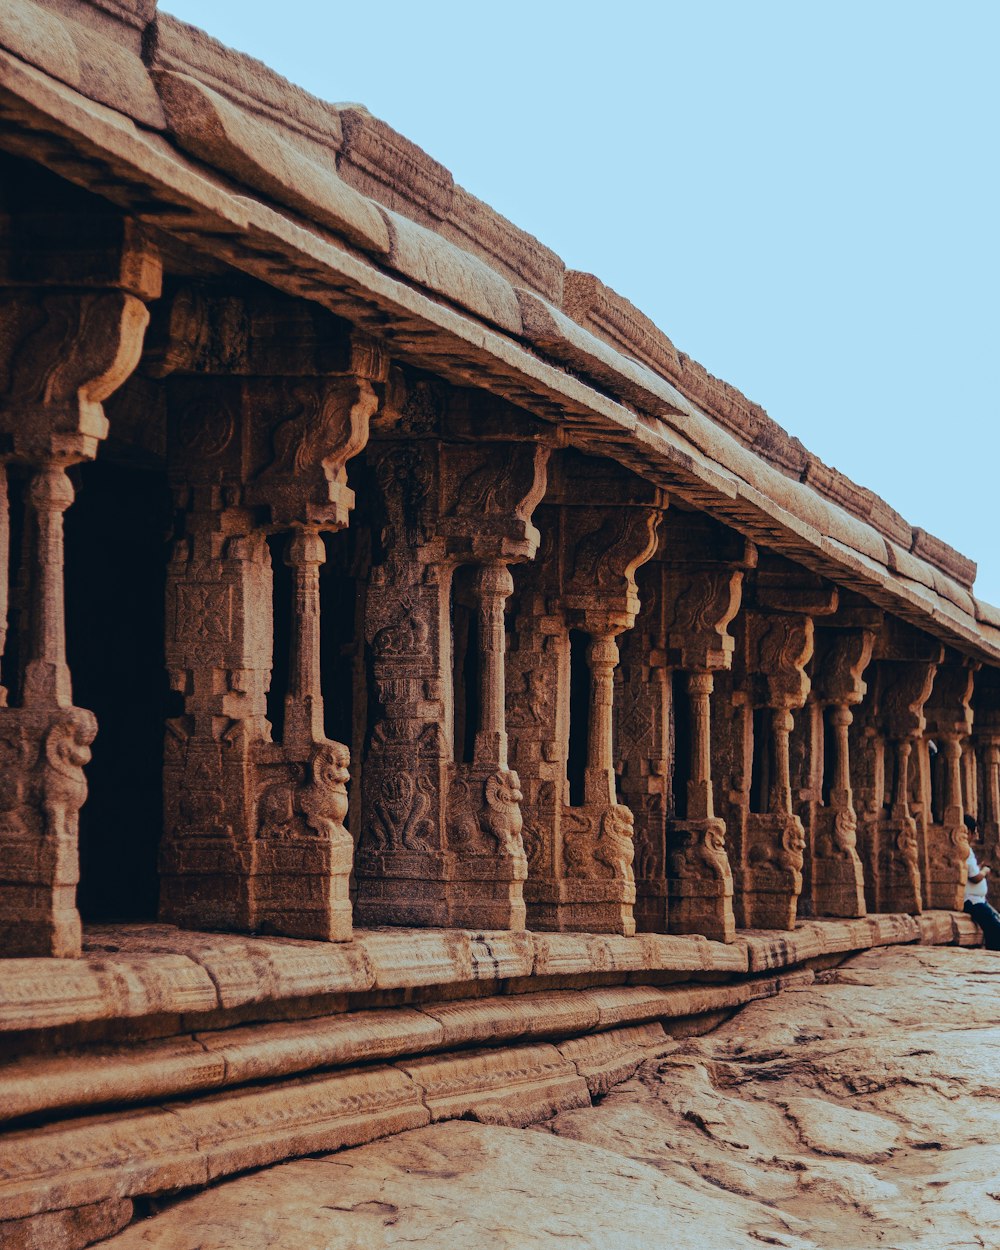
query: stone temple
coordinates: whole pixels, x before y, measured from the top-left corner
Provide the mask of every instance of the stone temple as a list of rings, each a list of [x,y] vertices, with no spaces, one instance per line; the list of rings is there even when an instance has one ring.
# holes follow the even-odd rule
[[[680,1018],[691,1027],[856,950],[893,943],[976,944],[979,932],[961,912],[971,814],[979,856],[995,858],[1000,840],[1000,612],[974,597],[975,564],[810,453],[744,396],[685,355],[637,309],[456,186],[447,169],[359,106],[328,105],[141,0],[0,0],[0,956],[0,1239],[6,1247],[74,1250],[124,1227],[140,1203],[248,1169],[455,1117],[518,1125],[584,1102],[633,1056],[649,1053]]]

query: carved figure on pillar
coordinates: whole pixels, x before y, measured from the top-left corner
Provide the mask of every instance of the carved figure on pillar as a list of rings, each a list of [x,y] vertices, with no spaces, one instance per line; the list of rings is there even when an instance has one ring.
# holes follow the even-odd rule
[[[505,700],[505,605],[513,589],[510,566],[533,558],[540,539],[531,515],[545,488],[548,447],[541,442],[541,428],[509,408],[505,437],[489,438],[490,413],[478,413],[479,400],[455,394],[452,405],[437,412],[418,382],[408,379],[386,414],[368,455],[377,485],[380,514],[373,517],[382,553],[372,568],[367,591],[365,634],[370,653],[377,711],[364,771],[362,835],[356,860],[357,912],[362,923],[498,929],[524,928],[523,883],[528,871],[522,839],[521,790],[518,774],[509,766]]]
[[[81,950],[81,925],[76,906],[79,813],[87,797],[86,769],[98,728],[93,714],[74,706],[66,649],[63,526],[75,494],[66,469],[94,458],[109,429],[102,403],[128,378],[139,358],[148,317],[146,302],[160,294],[160,261],[132,223],[111,209],[61,216],[55,204],[40,224],[36,205],[21,205],[16,185],[0,190],[0,206],[10,231],[9,251],[19,259],[0,279],[0,864],[0,954],[74,956]],[[22,664],[17,674],[4,662],[11,586],[9,475],[22,483],[24,547],[21,579],[25,603],[15,622]],[[19,284],[13,273],[32,275]],[[58,258],[58,273],[48,271]]]
[[[348,940],[353,933],[349,891],[354,844],[345,826],[349,749],[325,737],[320,660],[319,571],[326,557],[322,535],[346,527],[355,496],[347,484],[346,463],[364,446],[387,368],[378,346],[321,309],[288,304],[273,296],[236,297],[186,288],[176,295],[150,355],[152,369],[168,374],[168,466],[185,526],[169,567],[167,591],[167,662],[174,688],[184,696],[184,714],[169,723],[164,777],[166,830],[161,850],[161,916],[182,926],[258,930],[325,940]],[[273,665],[275,586],[269,537],[274,538],[291,573],[289,659],[280,741],[274,741],[267,703]],[[206,327],[236,313],[243,332],[220,343]],[[276,327],[291,337],[276,351]]]

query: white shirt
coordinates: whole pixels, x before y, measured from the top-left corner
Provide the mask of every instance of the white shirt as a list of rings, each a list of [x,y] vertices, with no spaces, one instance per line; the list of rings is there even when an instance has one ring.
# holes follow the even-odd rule
[[[981,903],[987,900],[988,883],[986,878],[976,883],[971,882],[972,877],[979,875],[980,868],[974,852],[970,849],[967,864],[967,873],[968,879],[965,888],[964,902]]]

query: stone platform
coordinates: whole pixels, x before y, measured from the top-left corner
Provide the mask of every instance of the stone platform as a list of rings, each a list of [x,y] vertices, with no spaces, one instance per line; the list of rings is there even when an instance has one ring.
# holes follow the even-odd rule
[[[385,929],[362,932],[348,945],[182,931],[162,924],[90,928],[83,960],[6,960],[0,983],[0,1115],[7,1126],[0,1138],[0,1218],[4,1246],[50,1250],[83,1246],[129,1222],[134,1199],[204,1186],[223,1177],[286,1159],[349,1146],[433,1122],[469,1118],[493,1124],[524,1125],[589,1102],[679,1037],[708,1031],[741,1005],[805,983],[852,952],[895,944],[973,945],[979,931],[960,913],[930,912],[921,916],[875,915],[857,921],[801,921],[793,933],[743,931],[730,946],[697,937],[514,933]]]
[[[1000,1036],[995,1026],[1000,960],[995,953],[913,945],[863,951],[786,994],[751,1004],[709,1034],[674,1042],[671,1051],[645,1063],[594,1105],[565,1110],[531,1130],[468,1122],[439,1123],[333,1154],[286,1162],[223,1183],[141,1219],[106,1244],[108,1250],[348,1250],[424,1245],[439,1250],[634,1250],[638,1247],[813,1250],[888,1247],[898,1250],[947,1250],[1000,1245],[1000,1209],[997,1202]]]

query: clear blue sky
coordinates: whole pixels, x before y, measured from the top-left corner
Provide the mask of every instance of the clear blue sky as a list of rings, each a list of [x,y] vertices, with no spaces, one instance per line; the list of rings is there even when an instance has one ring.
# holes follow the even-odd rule
[[[1000,424],[992,373],[998,334],[998,122],[1000,115],[1000,4],[718,2],[678,3],[434,0],[350,0],[163,0],[162,7],[256,57],[314,93],[333,101],[360,101],[450,168],[456,180],[558,252],[569,266],[594,272],[651,316],[681,348],[744,391],[823,459],[877,491],[910,520],[940,536],[980,562],[977,594],[1000,604],[998,532]]]

